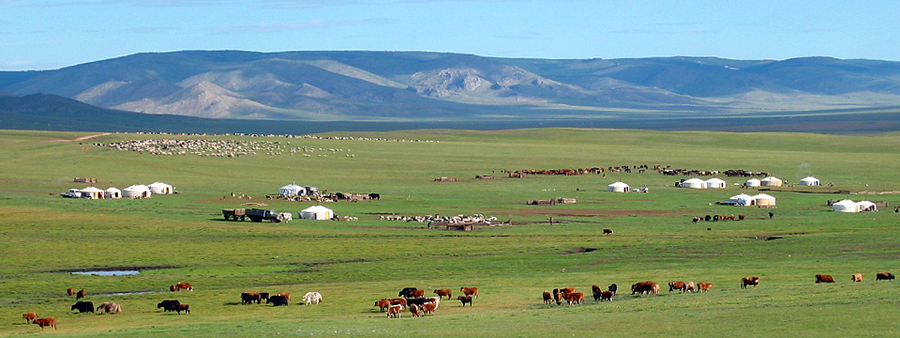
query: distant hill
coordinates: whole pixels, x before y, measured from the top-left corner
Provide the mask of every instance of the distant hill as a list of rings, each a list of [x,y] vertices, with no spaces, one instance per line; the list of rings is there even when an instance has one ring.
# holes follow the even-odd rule
[[[186,51],[166,53],[143,53],[48,71],[0,72],[0,91],[16,95],[52,94],[104,108],[145,113],[225,119],[317,121],[426,122],[503,121],[585,118],[590,119],[684,117],[717,117],[789,111],[864,109],[900,106],[900,62],[868,60],[845,60],[817,57],[782,60],[736,60],[694,57],[565,60],[496,58],[462,54],[415,52],[296,52],[264,53],[237,51]]]

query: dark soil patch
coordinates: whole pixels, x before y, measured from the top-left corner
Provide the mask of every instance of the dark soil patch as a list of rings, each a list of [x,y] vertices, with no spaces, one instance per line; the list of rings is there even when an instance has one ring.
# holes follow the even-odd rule
[[[66,269],[47,271],[53,273],[70,273],[84,271],[101,271],[99,272],[108,271],[135,271],[154,270],[175,269],[181,267],[175,266],[122,266],[118,267],[92,268]]]
[[[590,248],[582,247],[584,248],[579,248],[567,251],[565,251],[561,254],[566,255],[572,254],[585,253],[592,252],[598,250],[595,248]]]

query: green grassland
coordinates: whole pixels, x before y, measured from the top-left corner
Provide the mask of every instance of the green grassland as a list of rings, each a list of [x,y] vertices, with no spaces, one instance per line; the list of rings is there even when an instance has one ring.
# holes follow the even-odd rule
[[[899,194],[849,195],[859,191],[899,191],[900,134],[853,136],[774,133],[661,132],[616,130],[541,129],[484,132],[431,130],[378,133],[330,133],[319,136],[354,136],[354,140],[271,137],[110,134],[79,140],[90,133],[0,131],[0,336],[144,337],[223,336],[386,336],[444,337],[452,335],[503,337],[560,336],[764,336],[771,337],[874,336],[894,337],[900,334],[900,284],[873,280],[876,271],[900,272]],[[766,192],[778,198],[776,209],[726,207],[713,204],[740,192],[757,193],[732,185],[746,179],[721,177],[730,184],[727,189],[689,190],[672,187],[681,176],[665,176],[653,171],[601,175],[505,177],[501,170],[603,167],[646,164],[689,169],[767,171],[791,183],[811,174],[834,186]],[[266,203],[270,209],[295,213],[313,203],[264,199],[290,182],[335,192],[381,193],[381,201],[327,203],[337,214],[359,217],[347,222],[295,220],[287,223],[223,222],[220,210],[249,202]],[[94,145],[129,140],[191,138],[278,142],[284,148],[307,147],[315,152],[246,155],[238,157],[161,156]],[[476,285],[481,291],[472,308],[445,299],[433,317],[388,319],[372,303],[409,286],[430,290]],[[101,189],[162,181],[175,185],[180,194],[137,200],[66,199],[52,194],[87,185],[72,182],[73,177],[95,177]],[[380,220],[378,215],[475,214],[510,220],[513,226],[481,227],[470,233],[427,228],[423,224]],[[560,287],[575,287],[589,294],[591,284],[606,285],[617,283],[621,291],[610,304],[588,300],[582,305],[543,306],[540,292]],[[715,283],[710,293],[683,295],[663,287],[661,296],[631,296],[628,286],[644,279],[664,284],[677,280]],[[68,310],[75,300],[64,293],[68,287],[87,290],[90,302],[120,302],[125,313],[114,315],[81,315]],[[875,213],[846,214],[830,212],[827,199],[849,198],[888,202],[890,206]],[[240,292],[292,292],[291,306],[240,305]],[[192,314],[181,316],[156,310],[156,302],[172,298],[191,305]],[[58,319],[58,330],[48,332],[24,323],[22,312]],[[134,276],[79,276],[70,271],[141,268]],[[690,222],[693,216],[743,213],[747,218],[740,222]],[[529,207],[524,201],[555,197],[577,198],[579,203]],[[606,185],[620,180],[650,193],[606,193]],[[300,306],[299,298],[307,291],[322,292],[324,303]],[[171,293],[167,286],[183,280],[192,283],[196,291]],[[760,276],[760,286],[740,290],[741,276]],[[814,274],[833,274],[835,284],[814,284]],[[437,176],[457,177],[459,182],[433,182]],[[863,283],[849,282],[852,273],[864,273]],[[475,175],[492,175],[496,180],[474,180]],[[253,196],[252,200],[232,198],[231,193]],[[604,227],[616,230],[612,236],[602,235]]]

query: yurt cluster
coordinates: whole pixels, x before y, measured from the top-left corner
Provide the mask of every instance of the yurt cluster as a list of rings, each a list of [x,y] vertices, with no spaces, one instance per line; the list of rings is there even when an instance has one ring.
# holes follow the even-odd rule
[[[175,194],[175,190],[173,186],[162,182],[155,182],[148,185],[139,184],[130,186],[120,190],[114,187],[110,187],[105,190],[92,186],[87,187],[83,189],[71,189],[70,192],[75,191],[80,192],[80,197],[90,199],[109,199],[130,198],[134,199],[147,198],[154,194],[161,195]]]
[[[876,203],[869,201],[865,200],[857,202],[848,199],[844,199],[839,201],[832,204],[832,208],[834,212],[858,212],[877,211],[877,207]]]

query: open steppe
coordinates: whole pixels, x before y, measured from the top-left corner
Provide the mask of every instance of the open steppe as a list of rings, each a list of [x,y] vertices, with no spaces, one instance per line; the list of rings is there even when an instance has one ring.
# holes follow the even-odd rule
[[[900,332],[900,283],[874,280],[876,271],[900,272],[899,194],[850,194],[900,191],[900,133],[854,136],[789,133],[674,132],[572,129],[531,129],[500,131],[419,130],[377,133],[353,132],[319,134],[317,138],[14,131],[0,131],[0,336],[142,337],[227,336],[403,336],[430,337],[643,336],[746,337],[897,336]],[[333,192],[380,193],[381,200],[324,204],[340,215],[358,217],[358,221],[225,222],[220,210],[251,202],[294,214],[314,203],[265,199],[291,182]],[[823,187],[788,186],[765,192],[778,198],[776,208],[733,207],[714,204],[739,193],[758,194],[758,190],[736,187],[747,179],[715,175],[729,182],[726,189],[692,190],[673,187],[675,182],[688,176],[665,176],[651,169],[656,165],[688,169],[766,171],[793,184],[809,174],[822,179]],[[208,157],[116,150],[99,144],[142,139],[205,139],[265,142],[279,150],[235,157]],[[372,304],[407,287],[455,290],[477,285],[481,291],[472,308],[445,299],[433,316],[389,319]],[[96,177],[100,189],[161,181],[174,185],[180,193],[137,200],[66,199],[54,194],[88,185],[73,182],[74,177]],[[379,215],[476,214],[512,221],[512,226],[478,227],[472,233],[428,228],[422,223],[379,220]],[[573,286],[589,295],[592,283],[605,287],[616,282],[620,291],[609,304],[589,300],[579,305],[542,305],[541,291]],[[503,170],[646,166],[650,171],[599,175],[505,177]],[[121,303],[123,314],[95,315],[68,311],[75,299],[64,292],[68,287],[87,290],[87,301]],[[888,202],[877,213],[834,213],[825,202],[843,198]],[[240,304],[240,292],[291,292],[294,300],[288,307]],[[669,281],[712,282],[713,290],[700,294],[667,293]],[[649,279],[663,286],[660,296],[631,296],[629,285]],[[33,311],[58,320],[56,331],[25,324],[22,314]],[[164,313],[155,305],[166,298],[191,304],[191,314]],[[140,274],[127,276],[81,276],[72,271],[138,269]],[[692,223],[693,216],[745,214],[745,221]],[[605,186],[618,180],[649,193],[609,193]],[[525,205],[526,199],[577,198],[578,204]],[[322,292],[324,303],[300,306],[299,298],[308,291]],[[760,276],[760,286],[740,289],[740,277]],[[168,292],[168,285],[190,281],[195,291]],[[832,274],[835,284],[814,284],[816,274]],[[861,284],[849,281],[853,273],[865,275]],[[457,182],[434,182],[440,176],[459,178]],[[494,180],[475,180],[476,175],[493,175]],[[231,194],[253,196],[252,200],[233,198]]]

